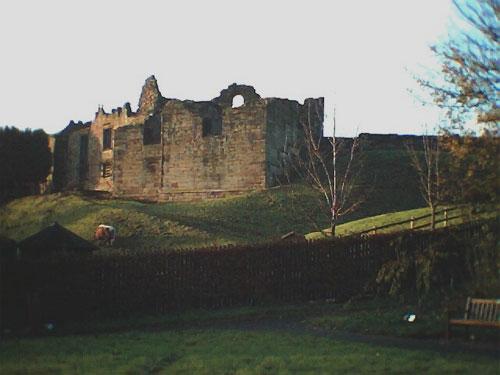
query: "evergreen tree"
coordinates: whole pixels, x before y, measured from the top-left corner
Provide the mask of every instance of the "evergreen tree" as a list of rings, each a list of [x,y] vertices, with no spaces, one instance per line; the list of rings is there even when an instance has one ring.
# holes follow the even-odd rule
[[[42,130],[33,130],[27,129],[22,131],[14,127],[0,128],[0,202],[17,197],[38,193],[40,188],[40,184],[44,182],[49,174],[52,163],[52,157],[48,142],[48,135]]]

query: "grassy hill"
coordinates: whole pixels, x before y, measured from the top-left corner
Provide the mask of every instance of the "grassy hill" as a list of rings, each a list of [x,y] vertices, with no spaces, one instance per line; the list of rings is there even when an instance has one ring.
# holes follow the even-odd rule
[[[157,204],[123,200],[102,200],[79,194],[57,194],[20,198],[0,207],[0,235],[21,240],[55,221],[87,239],[91,239],[96,226],[103,223],[115,226],[118,232],[117,247],[133,249],[198,247],[215,244],[244,243],[276,239],[289,231],[304,234],[327,227],[329,219],[314,208],[320,198],[317,193],[301,184],[237,197],[190,203],[161,203]],[[417,208],[424,206],[417,187],[415,173],[410,165],[407,153],[399,143],[373,143],[364,146],[362,166],[360,172],[359,189],[366,197],[359,209],[340,221],[347,222],[380,214]]]
[[[429,208],[420,208],[418,209],[407,210],[379,215],[368,217],[361,219],[352,221],[339,225],[336,229],[336,234],[342,236],[357,233],[381,226],[411,219],[411,217],[417,218],[431,213]],[[463,207],[463,208],[450,212],[449,217],[462,216],[461,217],[448,220],[448,225],[457,225],[469,220],[469,207]],[[409,229],[410,223],[397,225],[377,231],[377,233],[390,233]],[[474,219],[484,219],[493,217],[499,213],[487,210],[490,212],[485,212],[478,214],[474,214]],[[307,234],[306,238],[311,240],[314,239],[324,238],[324,234],[318,231]],[[430,223],[430,217],[415,221],[415,227]],[[445,218],[442,212],[435,216],[437,221]],[[444,222],[436,225],[439,228],[444,226]],[[441,207],[438,211],[441,211]]]
[[[0,234],[19,241],[34,233],[55,221],[87,239],[91,240],[96,226],[102,223],[113,225],[117,228],[118,236],[116,247],[131,249],[176,248],[197,247],[215,244],[246,243],[276,239],[290,231],[305,234],[317,229],[306,216],[311,215],[320,227],[326,227],[327,219],[311,208],[318,198],[317,193],[304,186],[296,185],[292,188],[284,187],[238,197],[190,203],[145,203],[134,201],[98,199],[78,194],[56,194],[21,198],[3,206],[0,212]],[[355,213],[355,217],[366,216],[378,210],[386,210],[386,205],[374,200]]]
[[[73,194],[57,194],[27,197],[13,201],[2,207],[0,215],[0,234],[16,240],[21,240],[55,221],[87,239],[91,239],[96,226],[103,223],[115,226],[118,232],[117,247],[137,249],[183,247],[197,247],[214,244],[243,243],[273,239],[291,230],[306,234],[314,228],[286,203],[294,195],[294,201],[306,206],[307,200],[312,199],[315,193],[307,188],[301,187],[292,191],[285,188],[238,197],[190,203],[162,203],[156,204],[122,200],[104,200]]]

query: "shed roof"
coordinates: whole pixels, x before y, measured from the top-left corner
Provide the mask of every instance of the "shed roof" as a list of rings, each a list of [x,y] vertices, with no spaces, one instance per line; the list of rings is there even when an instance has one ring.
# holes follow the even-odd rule
[[[39,257],[51,254],[72,252],[77,253],[89,253],[98,248],[95,245],[79,236],[55,222],[47,227],[29,237],[26,238],[19,243],[20,252],[22,257]]]

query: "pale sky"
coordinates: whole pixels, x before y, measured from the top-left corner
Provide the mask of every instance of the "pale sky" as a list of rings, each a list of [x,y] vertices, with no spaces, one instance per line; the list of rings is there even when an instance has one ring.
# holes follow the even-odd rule
[[[432,64],[429,46],[444,36],[452,13],[451,0],[322,0],[284,1],[274,0],[152,1],[110,1],[0,0],[0,126],[42,128],[50,134],[63,129],[70,120],[91,121],[100,103],[108,111],[129,101],[136,110],[142,84],[147,77],[154,73],[164,97],[208,101],[233,82],[252,85],[262,97],[281,97],[299,100],[309,97],[326,97],[327,115],[335,104],[337,112],[338,135],[352,135],[355,131],[377,133],[421,133],[425,123],[431,129],[438,120],[437,112],[419,104],[407,90],[416,86],[410,72]]]

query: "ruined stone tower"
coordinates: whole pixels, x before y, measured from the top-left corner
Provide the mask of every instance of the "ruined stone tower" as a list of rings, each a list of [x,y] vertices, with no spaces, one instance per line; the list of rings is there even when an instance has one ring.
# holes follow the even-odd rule
[[[139,101],[138,108],[138,112],[142,114],[148,114],[153,113],[161,102],[161,98],[162,98],[156,79],[153,75],[146,79],[145,83],[143,87]]]
[[[56,136],[54,180],[61,191],[74,189],[110,192],[113,196],[156,201],[187,200],[224,196],[273,187],[283,172],[283,150],[286,144],[291,144],[301,139],[302,133],[301,121],[307,119],[307,112],[312,106],[316,115],[315,126],[321,130],[323,119],[323,98],[307,99],[303,105],[293,100],[273,98],[261,98],[252,86],[232,84],[212,100],[199,102],[164,98],[161,94],[155,77],[151,76],[146,80],[141,93],[137,112],[133,112],[128,103],[107,113],[100,106],[92,123],[72,122]],[[233,100],[238,96],[243,97],[243,104],[237,107],[233,106]]]

